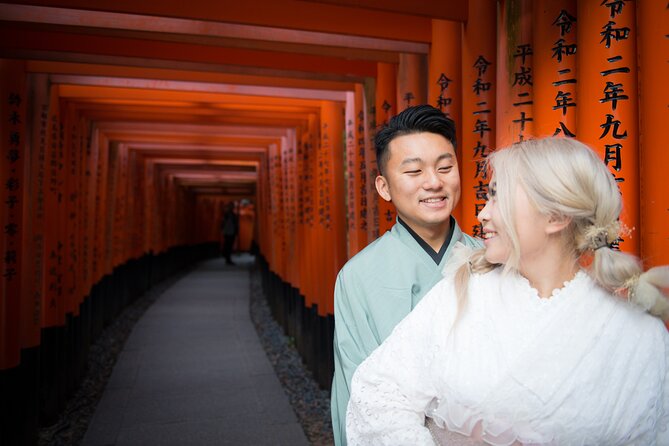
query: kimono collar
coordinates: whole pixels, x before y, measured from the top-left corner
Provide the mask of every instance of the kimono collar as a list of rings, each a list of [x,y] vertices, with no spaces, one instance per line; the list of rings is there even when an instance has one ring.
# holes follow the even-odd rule
[[[397,215],[397,221],[404,227],[420,246],[430,257],[437,265],[439,265],[450,243],[453,236],[456,224],[454,218],[450,215],[450,224],[448,233],[444,242],[439,251],[435,253],[434,249],[417,234]]]

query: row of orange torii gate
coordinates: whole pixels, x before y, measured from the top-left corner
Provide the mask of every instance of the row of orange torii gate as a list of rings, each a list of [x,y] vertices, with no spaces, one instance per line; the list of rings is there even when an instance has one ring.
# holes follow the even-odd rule
[[[624,202],[623,222],[632,232],[618,243],[621,249],[640,255],[649,266],[669,263],[669,198],[664,177],[669,157],[663,132],[669,121],[669,38],[669,13],[665,0],[619,1],[567,1],[508,2],[516,7],[498,9],[495,1],[469,0],[473,12],[466,23],[434,21],[429,58],[402,53],[398,64],[378,62],[376,75],[345,94],[345,100],[322,100],[317,112],[306,112],[302,124],[279,132],[269,129],[264,137],[272,141],[265,152],[250,154],[248,162],[257,168],[254,242],[271,271],[302,294],[307,307],[316,306],[320,316],[332,315],[334,277],[345,261],[387,230],[395,220],[392,205],[380,199],[373,188],[376,170],[373,140],[375,129],[405,107],[426,102],[440,108],[456,121],[463,196],[454,214],[464,231],[477,236],[479,229],[476,215],[483,205],[487,183],[484,160],[492,150],[526,138],[549,135],[577,138],[591,145],[604,159],[619,183]],[[47,76],[30,74],[27,62],[4,60],[0,66],[2,109],[1,219],[0,250],[2,254],[2,340],[1,371],[18,365],[21,349],[40,344],[40,330],[62,324],[67,314],[75,314],[93,286],[116,268],[149,252],[159,254],[175,247],[213,242],[219,240],[220,199],[189,195],[166,172],[158,173],[146,155],[113,142],[116,134],[133,130],[126,127],[96,125],[68,104],[76,89],[55,82]]]
[[[595,2],[557,1],[537,2],[530,17],[522,9],[497,11],[493,8],[478,8],[465,25],[443,22],[433,26],[432,47],[427,65],[417,56],[401,55],[399,66],[379,63],[376,79],[349,92],[346,103],[327,103],[309,123],[269,152],[268,181],[260,182],[259,246],[272,271],[303,293],[307,304],[316,303],[322,315],[333,313],[332,291],[337,272],[345,262],[395,223],[394,208],[377,195],[373,181],[377,174],[373,141],[374,130],[406,106],[428,103],[440,108],[456,121],[462,196],[454,215],[463,230],[477,237],[481,228],[476,216],[484,205],[488,179],[484,160],[491,151],[528,138],[555,135],[583,140],[599,153],[617,180],[624,200],[622,220],[629,232],[617,242],[620,249],[640,255],[647,267],[669,263],[669,196],[664,178],[669,167],[669,152],[663,130],[669,122],[669,6],[660,1],[601,1]]]

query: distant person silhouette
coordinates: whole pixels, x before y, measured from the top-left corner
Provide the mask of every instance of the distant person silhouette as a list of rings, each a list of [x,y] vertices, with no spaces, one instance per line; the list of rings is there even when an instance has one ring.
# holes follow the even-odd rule
[[[221,231],[223,239],[222,253],[227,263],[225,264],[234,265],[234,263],[231,258],[234,243],[238,233],[238,224],[237,217],[234,212],[234,202],[229,202],[226,206],[221,225]]]

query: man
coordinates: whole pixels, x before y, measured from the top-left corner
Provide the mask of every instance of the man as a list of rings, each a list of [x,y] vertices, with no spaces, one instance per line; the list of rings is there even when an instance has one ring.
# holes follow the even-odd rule
[[[234,212],[235,202],[229,202],[226,206],[221,225],[221,231],[223,238],[222,253],[228,265],[235,265],[231,258],[234,242],[238,232],[238,226],[237,217]]]
[[[335,287],[335,336],[334,341],[335,369],[332,387],[331,405],[335,445],[346,445],[345,424],[352,375],[356,368],[391,332],[397,323],[401,321],[442,277],[441,273],[452,246],[458,241],[473,247],[481,246],[480,242],[462,233],[451,214],[460,197],[460,181],[455,150],[455,124],[439,110],[429,105],[422,105],[409,108],[399,114],[380,130],[375,139],[377,161],[379,172],[374,185],[382,198],[393,203],[397,212],[397,222],[391,229],[347,262],[339,273]]]

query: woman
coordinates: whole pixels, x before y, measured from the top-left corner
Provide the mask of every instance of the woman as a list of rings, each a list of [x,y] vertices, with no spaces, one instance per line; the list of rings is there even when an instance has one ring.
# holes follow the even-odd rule
[[[669,305],[660,288],[669,286],[669,267],[659,267],[644,273],[637,258],[610,248],[620,234],[621,195],[607,168],[590,149],[575,140],[550,138],[522,142],[488,157],[493,174],[487,204],[479,215],[485,236],[485,249],[460,255],[461,259],[396,328],[389,338],[355,371],[347,416],[348,441],[350,445],[371,444],[611,445],[669,445],[669,336],[661,320],[647,312],[666,318]]]

